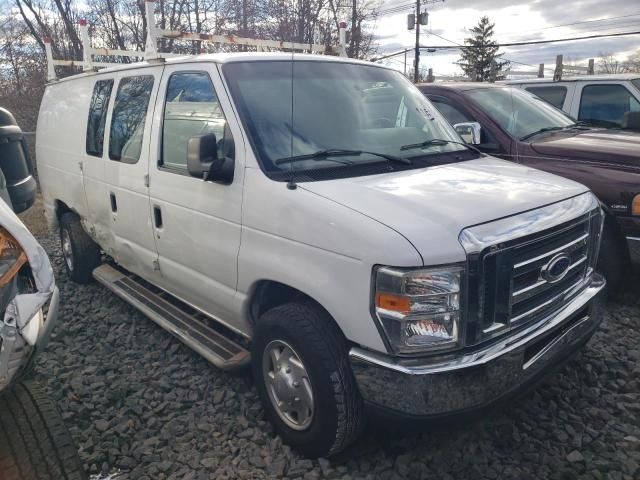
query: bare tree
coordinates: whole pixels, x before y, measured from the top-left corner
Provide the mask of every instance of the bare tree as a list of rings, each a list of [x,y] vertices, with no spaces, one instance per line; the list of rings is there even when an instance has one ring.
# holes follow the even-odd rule
[[[597,69],[598,73],[608,74],[612,74],[625,73],[629,71],[628,66],[624,61],[620,60],[614,55],[611,53],[600,53],[600,54],[597,60]]]

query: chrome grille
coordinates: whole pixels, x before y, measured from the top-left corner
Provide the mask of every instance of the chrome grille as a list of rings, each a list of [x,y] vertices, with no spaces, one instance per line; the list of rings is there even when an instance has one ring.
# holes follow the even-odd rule
[[[588,284],[595,265],[601,222],[599,211],[595,210],[578,218],[538,233],[496,247],[480,256],[479,328],[476,333],[476,341],[483,341],[506,333],[541,319],[559,309]],[[561,275],[556,278],[549,270],[562,261]]]

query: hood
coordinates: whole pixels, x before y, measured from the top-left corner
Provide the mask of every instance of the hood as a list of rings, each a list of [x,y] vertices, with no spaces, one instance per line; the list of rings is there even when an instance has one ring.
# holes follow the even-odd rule
[[[588,191],[587,187],[567,179],[491,157],[451,164],[379,175],[313,182],[300,183],[299,187],[345,206],[384,224],[398,232],[409,240],[422,256],[425,265],[447,262],[456,262],[465,260],[465,254],[458,240],[459,233],[467,227],[509,216],[569,198]]]
[[[532,143],[532,148],[538,153],[555,157],[585,160],[610,164],[613,163],[640,168],[640,134],[627,131],[596,129],[581,132],[570,136],[563,133],[553,134]]]

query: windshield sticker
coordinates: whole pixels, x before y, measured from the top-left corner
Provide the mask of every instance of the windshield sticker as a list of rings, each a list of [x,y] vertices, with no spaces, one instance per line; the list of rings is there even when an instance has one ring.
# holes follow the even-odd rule
[[[433,113],[430,109],[423,105],[419,106],[416,106],[416,108],[417,112],[428,118],[429,120],[433,120],[435,119],[435,115]]]

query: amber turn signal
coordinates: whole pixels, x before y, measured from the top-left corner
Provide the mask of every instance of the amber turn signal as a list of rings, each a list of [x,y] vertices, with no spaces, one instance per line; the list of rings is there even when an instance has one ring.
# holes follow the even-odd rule
[[[640,194],[639,194],[634,197],[634,198],[632,202],[632,215],[639,215],[640,217]]]
[[[389,293],[376,293],[376,306],[381,309],[403,313],[407,314],[411,312],[410,305],[410,301],[409,297],[391,294]]]

